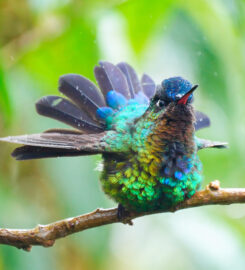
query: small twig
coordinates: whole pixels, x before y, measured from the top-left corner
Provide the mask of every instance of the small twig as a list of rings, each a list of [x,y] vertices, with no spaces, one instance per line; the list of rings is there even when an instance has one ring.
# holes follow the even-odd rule
[[[131,220],[138,217],[163,212],[174,212],[178,210],[183,209],[200,206],[211,205],[217,204],[222,205],[237,203],[245,203],[245,188],[222,189],[219,187],[219,183],[217,180],[210,183],[204,190],[196,192],[191,198],[173,208],[166,211],[140,213],[130,212],[120,220],[118,219],[117,208],[107,209],[98,209],[90,213],[75,217],[59,221],[46,225],[39,225],[33,229],[22,230],[12,229],[0,229],[0,244],[4,244],[9,245],[29,251],[33,245],[37,245],[47,247],[54,245],[56,239],[62,238],[68,235],[88,229],[108,224],[116,223],[118,222],[132,224]]]

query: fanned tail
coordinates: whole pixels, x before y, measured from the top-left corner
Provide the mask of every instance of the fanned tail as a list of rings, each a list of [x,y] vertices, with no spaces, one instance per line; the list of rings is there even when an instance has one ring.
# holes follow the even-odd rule
[[[149,75],[145,74],[144,73],[141,79],[141,83],[144,94],[149,98],[152,98],[154,96],[156,89],[156,85],[155,83]]]
[[[101,78],[97,77],[97,73],[95,69],[95,76],[97,80],[99,85],[102,85],[102,90],[105,94],[105,99],[108,92],[113,90],[121,94],[127,99],[131,98],[127,81],[121,70],[116,66],[109,62],[105,61],[100,61],[101,68],[103,69],[104,77],[102,81]],[[103,89],[106,84],[107,89]]]
[[[141,104],[148,104],[151,96],[155,93],[156,87],[153,80],[149,76],[145,74],[140,82],[136,72],[131,66],[124,62],[115,65],[106,61],[101,61],[99,66],[95,67],[94,71],[97,82],[100,88],[100,91],[95,84],[83,76],[75,74],[69,74],[61,76],[59,80],[59,91],[72,101],[56,96],[47,96],[40,99],[36,104],[36,108],[38,113],[44,116],[52,118],[67,124],[84,133],[99,133],[106,130],[106,117],[116,114],[118,110],[132,103]]]
[[[73,104],[69,101],[60,97],[56,96],[45,96],[39,100],[36,104],[36,109],[39,114],[51,118],[58,120],[69,125],[86,133],[93,133],[102,132],[104,129],[103,125],[93,120],[83,111],[78,108]]]
[[[52,157],[72,156],[96,154],[105,152],[106,143],[100,141],[105,134],[108,127],[106,123],[107,117],[116,114],[122,108],[130,104],[149,104],[149,99],[154,93],[156,88],[154,82],[148,75],[144,75],[140,82],[134,69],[128,64],[123,62],[116,65],[105,61],[101,61],[99,66],[94,68],[95,77],[100,88],[100,91],[96,85],[85,77],[75,74],[69,74],[61,76],[59,80],[59,91],[72,101],[58,96],[46,96],[40,99],[36,104],[36,109],[39,114],[57,120],[75,128],[75,130],[52,129],[40,134],[37,134],[0,138],[1,141],[24,144],[24,146],[16,148],[12,154],[12,156],[19,160],[23,160]]]
[[[145,74],[139,79],[135,70],[129,64],[122,62],[116,65],[106,61],[99,61],[100,66],[96,66],[94,70],[95,77],[100,89],[92,82],[83,76],[75,74],[69,74],[61,76],[59,80],[59,91],[71,100],[71,101],[59,96],[46,96],[40,99],[36,104],[36,109],[39,114],[62,122],[76,129],[74,130],[54,129],[38,134],[2,138],[0,140],[15,143],[21,143],[25,145],[16,149],[12,154],[16,159],[21,160],[50,157],[71,156],[95,154],[105,152],[99,141],[104,135],[107,130],[113,128],[106,120],[112,118],[126,106],[148,105],[151,98],[155,95],[156,89],[156,84],[149,75]],[[196,111],[195,114],[196,119],[195,126],[195,131],[210,126],[210,119],[203,113]],[[210,147],[220,148],[225,147],[224,143],[204,141],[199,141],[200,145],[199,149]]]
[[[65,95],[73,101],[77,106],[81,110],[86,112],[94,121],[99,121],[96,117],[96,112],[99,107],[105,106],[105,102],[104,98],[99,90],[94,83],[84,77],[80,75],[74,74],[68,74],[60,77],[59,82],[59,91]]]
[[[130,65],[124,62],[122,62],[118,64],[117,65],[123,73],[125,75],[129,89],[131,96],[131,98],[134,98],[137,93],[143,90],[142,89],[142,88],[136,72],[135,71]]]
[[[149,95],[154,95],[156,90],[156,86],[151,78],[147,74],[145,77],[150,85],[145,86],[145,80],[140,82],[138,78],[137,74],[133,68],[128,64],[124,62],[119,63],[118,65],[114,65],[110,63],[105,61],[101,61],[99,66],[95,67],[94,71],[97,82],[100,87],[106,101],[107,107],[102,107],[97,110],[97,115],[101,120],[106,121],[107,117],[114,115],[118,112],[117,111],[130,104],[147,105],[149,104]]]

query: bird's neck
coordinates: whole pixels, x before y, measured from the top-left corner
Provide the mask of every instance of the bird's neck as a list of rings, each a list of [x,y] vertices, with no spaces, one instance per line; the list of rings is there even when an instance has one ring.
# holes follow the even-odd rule
[[[161,138],[163,142],[169,142],[170,144],[174,142],[178,142],[190,147],[193,142],[194,128],[194,124],[195,120],[192,105],[179,105],[177,106],[171,106],[165,111],[163,115],[156,120],[155,128],[153,132]]]
[[[165,157],[170,155],[177,156],[189,156],[193,154],[195,150],[194,133],[194,117],[193,110],[191,105],[180,105],[176,106],[171,106],[165,111],[163,115],[156,118],[154,128],[149,136],[147,140],[149,144],[149,150],[151,155],[159,158],[159,167],[164,161]]]

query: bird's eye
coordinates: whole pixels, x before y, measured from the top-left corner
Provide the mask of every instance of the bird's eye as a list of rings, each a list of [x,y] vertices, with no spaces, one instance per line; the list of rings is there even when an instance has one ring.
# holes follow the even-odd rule
[[[156,104],[159,108],[161,108],[165,106],[165,102],[163,100],[159,99]]]

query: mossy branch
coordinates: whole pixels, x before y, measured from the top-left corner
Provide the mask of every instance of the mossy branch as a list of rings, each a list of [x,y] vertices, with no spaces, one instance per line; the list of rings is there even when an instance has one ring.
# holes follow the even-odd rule
[[[38,225],[36,228],[23,230],[13,229],[0,229],[0,244],[5,244],[29,251],[33,245],[48,247],[53,246],[56,240],[84,230],[108,224],[117,223],[125,223],[132,225],[132,219],[147,215],[163,212],[174,212],[178,210],[200,206],[220,204],[218,205],[225,205],[237,203],[245,203],[245,188],[228,188],[222,189],[219,185],[219,181],[212,182],[203,190],[196,192],[194,196],[173,208],[166,211],[152,212],[142,213],[128,212],[122,219],[118,220],[117,208],[107,209],[98,209],[90,213],[75,217],[62,220],[46,225]]]

